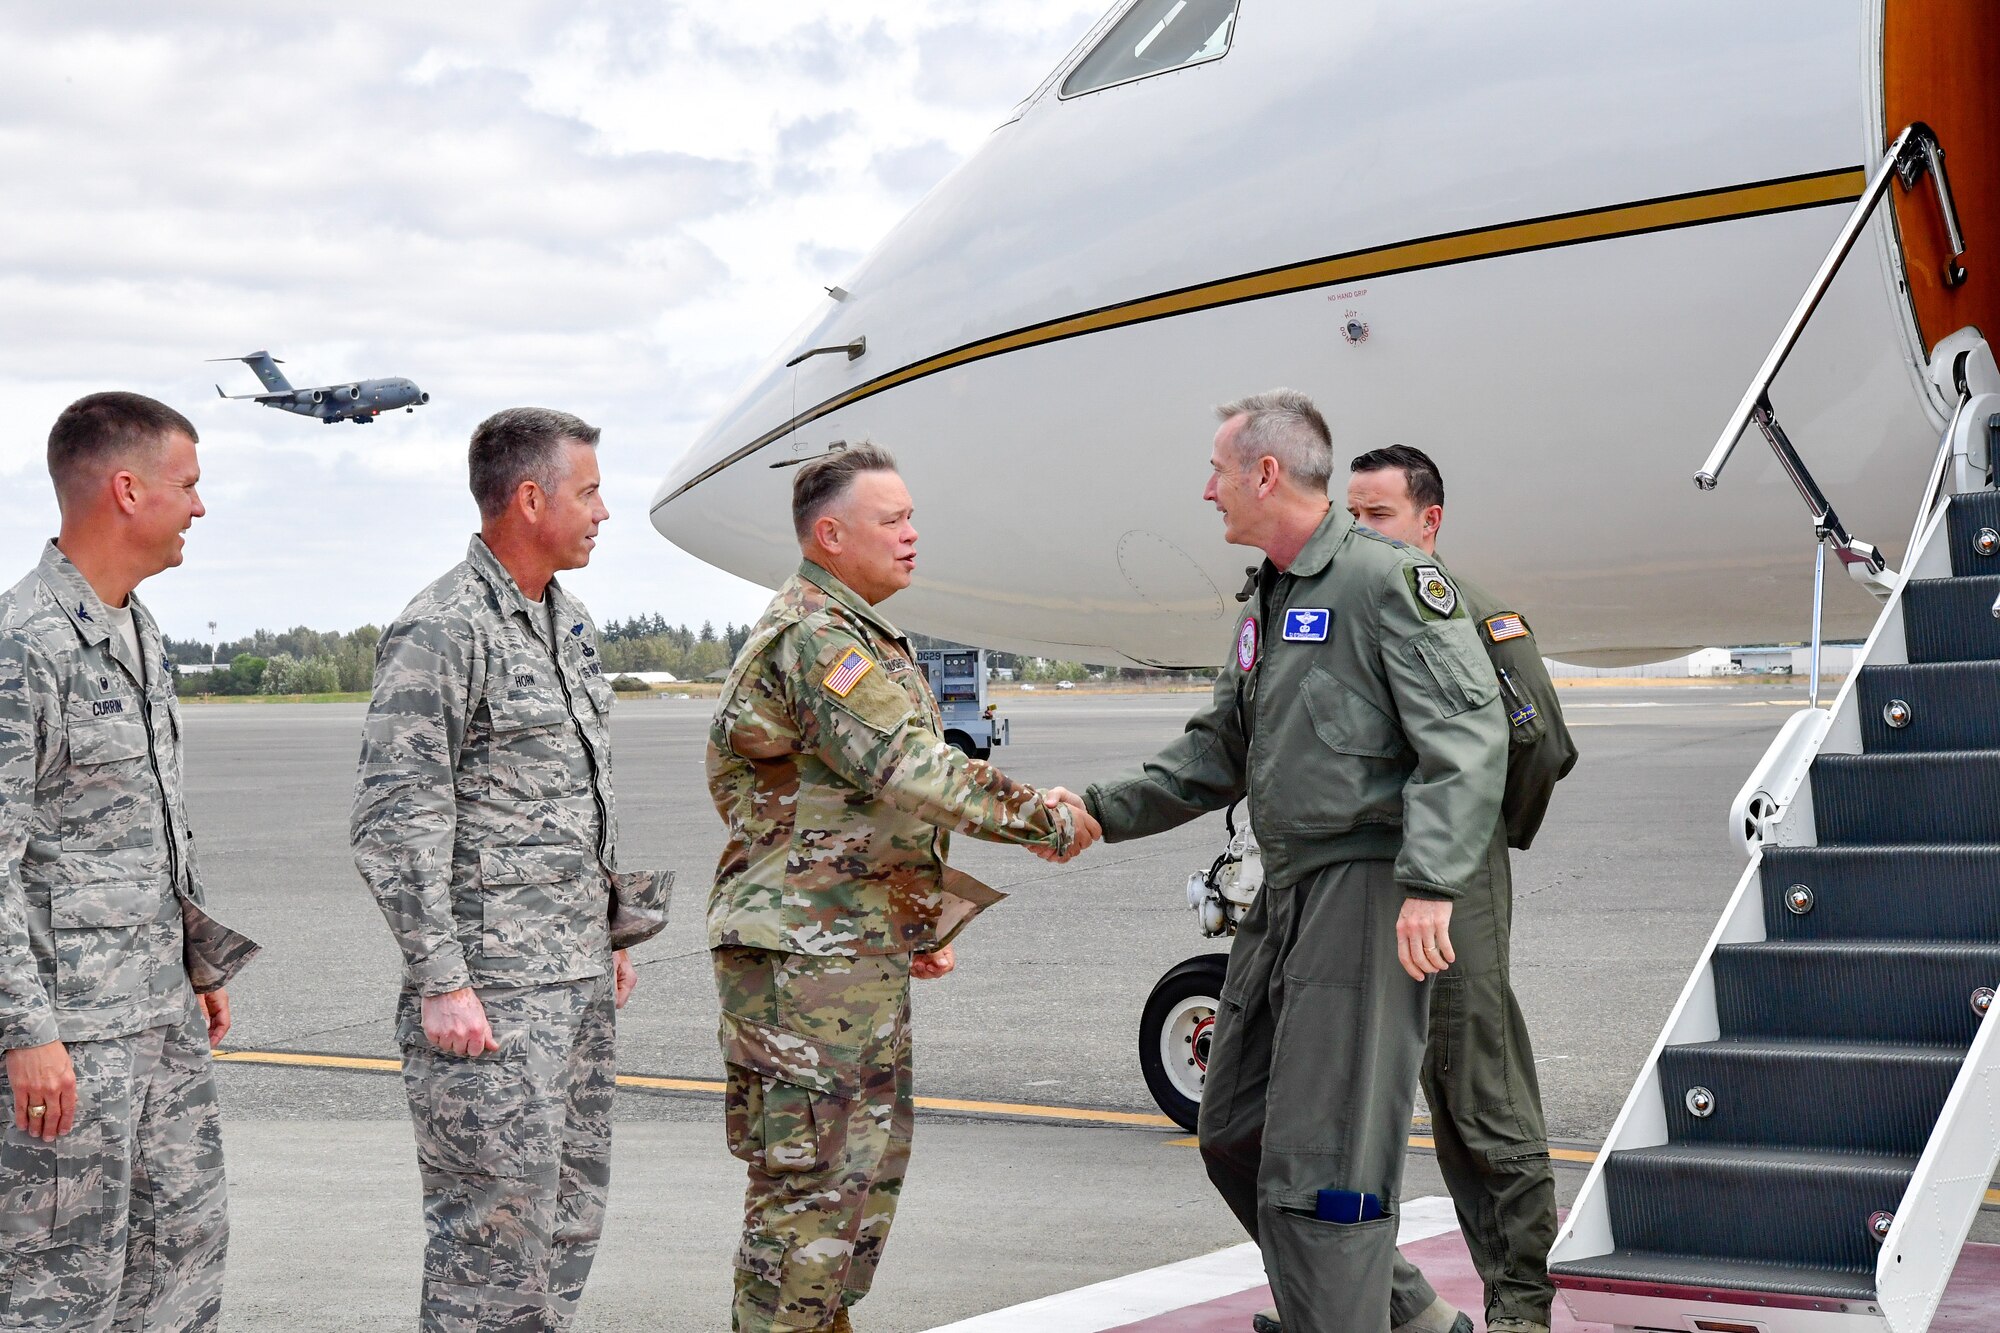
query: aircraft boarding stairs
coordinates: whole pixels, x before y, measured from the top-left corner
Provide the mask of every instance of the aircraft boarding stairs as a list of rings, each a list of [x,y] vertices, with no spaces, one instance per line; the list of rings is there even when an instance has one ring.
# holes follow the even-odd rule
[[[1963,244],[1936,137],[1919,122],[1897,135],[1699,473],[1696,485],[1713,490],[1736,442],[1754,422],[1812,513],[1816,554],[1811,705],[1788,720],[1731,810],[1750,860],[1551,1251],[1551,1273],[1575,1317],[1629,1333],[1922,1333],[1929,1328],[2000,1157],[2000,1027],[1990,1015],[2000,975],[2000,491],[2000,364],[1977,329],[1960,329],[1931,348],[1928,379],[1952,412],[1925,483],[1900,573],[1890,574],[1876,548],[1851,538],[1778,421],[1769,391],[1828,287],[1895,183],[1909,193],[1929,180],[1952,243],[1944,284],[1964,281]],[[1886,605],[1832,710],[1819,707],[1820,620],[1828,550]]]
[[[1952,496],[1833,710],[1797,714],[1741,802],[1752,822],[1766,799],[1748,870],[1561,1236],[1552,1268],[1576,1316],[1643,1330],[1924,1330],[1991,1178],[2000,1144],[2000,1052],[1984,1019],[2000,981],[2000,618],[2000,492]],[[1784,767],[1812,754],[1796,792],[1784,794]]]

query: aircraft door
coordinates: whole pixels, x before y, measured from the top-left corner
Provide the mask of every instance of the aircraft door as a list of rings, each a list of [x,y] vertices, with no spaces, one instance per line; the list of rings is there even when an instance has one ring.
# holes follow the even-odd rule
[[[1882,36],[1882,100],[1884,133],[1878,153],[1909,123],[1929,124],[1946,155],[1946,173],[1965,247],[1962,280],[1952,281],[1952,247],[1933,180],[1923,178],[1912,189],[1891,189],[1905,285],[1922,355],[1926,360],[1941,340],[1965,326],[1975,326],[1990,339],[2000,335],[2000,138],[1993,130],[2000,122],[2000,7],[1979,0],[1884,0]]]

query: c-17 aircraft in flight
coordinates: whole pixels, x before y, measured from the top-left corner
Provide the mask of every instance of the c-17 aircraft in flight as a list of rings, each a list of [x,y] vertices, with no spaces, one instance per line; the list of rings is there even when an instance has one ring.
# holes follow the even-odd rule
[[[250,365],[269,392],[249,395],[228,395],[217,385],[218,396],[235,400],[250,399],[267,406],[322,420],[326,425],[342,419],[365,425],[382,412],[402,408],[413,413],[415,406],[429,403],[431,396],[405,377],[380,378],[329,386],[294,388],[277,366],[283,363],[264,350],[239,357],[211,359],[216,361],[235,360]]]

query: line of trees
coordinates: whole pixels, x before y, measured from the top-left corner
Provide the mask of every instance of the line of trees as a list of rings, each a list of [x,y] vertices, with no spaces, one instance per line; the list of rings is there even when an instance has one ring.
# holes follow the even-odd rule
[[[348,632],[311,630],[302,626],[281,632],[261,630],[246,638],[214,646],[194,640],[162,639],[167,657],[178,666],[216,664],[216,669],[204,675],[191,675],[181,682],[188,691],[230,695],[268,694],[272,695],[365,692],[371,688],[375,651],[382,632],[377,626],[366,625]]]
[[[188,691],[232,695],[279,695],[369,691],[381,630],[372,624],[350,631],[317,631],[301,626],[280,632],[260,630],[247,637],[213,646],[196,640],[163,639],[166,654],[176,665],[217,665],[213,672],[183,680]],[[749,638],[753,626],[729,624],[719,631],[707,620],[696,629],[669,623],[657,613],[607,622],[601,629],[601,650],[607,674],[666,671],[683,680],[701,680],[730,666]],[[1108,678],[1145,681],[1184,679],[1189,674],[1128,667],[1099,673],[1080,663],[989,652],[989,667],[1014,671],[1017,680],[1040,682]],[[955,649],[965,645],[921,635],[910,635],[913,647]]]
[[[704,621],[698,630],[692,630],[685,624],[671,625],[658,613],[607,622],[600,628],[601,650],[607,672],[668,671],[681,680],[700,680],[715,672],[728,668],[749,638],[752,626],[729,624],[719,633],[710,621]]]

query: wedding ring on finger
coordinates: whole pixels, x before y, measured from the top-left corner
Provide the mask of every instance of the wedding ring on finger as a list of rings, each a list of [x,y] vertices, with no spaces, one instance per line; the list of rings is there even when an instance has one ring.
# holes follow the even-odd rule
[[[40,1118],[45,1116],[47,1112],[47,1105],[31,1105],[28,1109],[28,1113],[31,1118]]]

